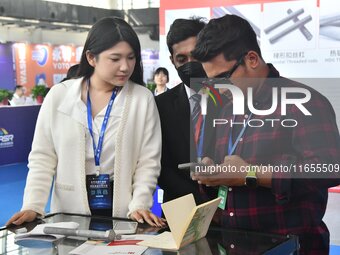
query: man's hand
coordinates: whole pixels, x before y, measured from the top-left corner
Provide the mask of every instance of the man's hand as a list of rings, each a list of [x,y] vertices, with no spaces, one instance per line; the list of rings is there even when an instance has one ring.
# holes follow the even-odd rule
[[[210,158],[208,157],[204,157],[201,162],[202,163],[208,166],[210,165],[214,165],[214,161]]]
[[[199,184],[203,184],[209,186],[218,186],[222,185],[231,186],[243,186],[245,183],[245,178],[247,174],[246,167],[250,165],[242,159],[238,155],[226,156],[223,163],[217,167],[210,168],[216,172],[200,174],[201,173],[192,173],[192,180],[197,180]]]

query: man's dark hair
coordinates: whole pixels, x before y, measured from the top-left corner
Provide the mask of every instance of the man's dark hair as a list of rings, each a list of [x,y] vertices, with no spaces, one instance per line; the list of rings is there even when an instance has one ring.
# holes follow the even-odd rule
[[[24,87],[21,85],[16,85],[15,88],[15,90],[22,89]]]
[[[191,37],[196,36],[197,36],[199,32],[203,29],[206,24],[204,21],[204,18],[200,17],[192,17],[189,19],[176,19],[171,25],[167,35],[167,45],[170,53],[173,54],[173,45],[185,40]]]
[[[192,53],[192,56],[200,62],[207,62],[221,53],[224,53],[224,58],[228,61],[237,59],[250,50],[257,52],[260,57],[262,57],[255,33],[248,21],[238,16],[228,14],[220,18],[211,19],[204,29],[199,33],[195,49]]]

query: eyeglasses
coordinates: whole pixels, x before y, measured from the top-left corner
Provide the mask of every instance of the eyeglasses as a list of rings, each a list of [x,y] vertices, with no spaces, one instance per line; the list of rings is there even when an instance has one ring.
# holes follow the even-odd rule
[[[232,75],[236,70],[242,63],[244,58],[248,53],[249,52],[246,52],[241,55],[241,56],[230,70],[221,73],[216,76],[211,78],[207,78],[203,80],[202,84],[207,86],[217,84],[215,83],[219,80],[223,80],[223,82],[230,83],[231,83],[230,78]]]
[[[219,74],[213,78],[224,78],[229,79],[236,70],[236,69],[242,64],[244,57],[248,54],[246,53],[242,54],[241,56],[230,70]]]

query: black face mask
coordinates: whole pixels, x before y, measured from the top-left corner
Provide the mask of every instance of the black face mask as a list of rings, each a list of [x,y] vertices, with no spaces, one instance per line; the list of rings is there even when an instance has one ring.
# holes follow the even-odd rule
[[[196,61],[191,61],[193,62],[188,62],[181,66],[177,68],[177,71],[179,76],[184,83],[188,86],[194,89],[195,86],[191,86],[190,83],[190,78],[205,78],[207,77],[205,72],[201,63]]]

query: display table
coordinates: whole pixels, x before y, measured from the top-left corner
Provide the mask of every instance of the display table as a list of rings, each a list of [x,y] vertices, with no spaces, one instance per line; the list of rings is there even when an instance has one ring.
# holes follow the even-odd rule
[[[293,254],[298,248],[298,238],[295,236],[285,236],[236,230],[228,229],[224,229],[212,227],[210,228],[206,237],[183,248],[178,252],[163,251],[158,249],[147,249],[143,254],[152,255],[172,254],[183,255],[221,255],[226,254],[255,255],[259,254],[274,255],[286,255]],[[53,214],[47,216],[42,220],[45,222],[55,222],[74,221],[80,224],[79,229],[106,230],[112,228],[113,221],[118,218],[97,217],[93,217],[81,215],[67,214]],[[18,246],[14,244],[14,236],[15,228],[3,229],[0,229],[0,254],[33,254],[32,248]],[[34,248],[34,254],[42,254],[46,255],[53,254],[65,255],[75,248],[83,243],[87,239],[78,237],[69,237],[61,240],[54,246],[49,249],[41,249],[41,253],[38,248]],[[149,233],[152,234],[163,231],[165,229],[155,228],[151,227],[145,224],[140,224],[136,233],[143,234]],[[24,225],[28,230],[32,229],[35,225],[43,222],[39,219],[37,222],[29,223]]]
[[[40,109],[40,105],[34,105],[32,106],[12,106],[0,107],[0,165],[10,164],[15,163],[22,162],[26,162],[31,148],[35,127],[38,114]]]

